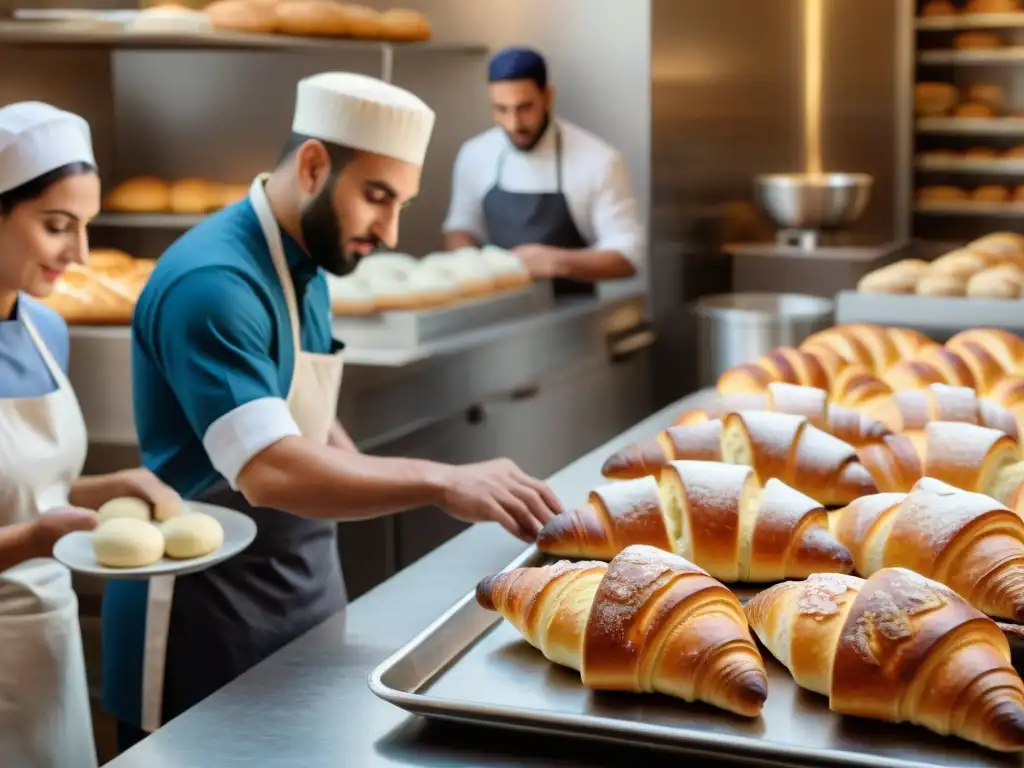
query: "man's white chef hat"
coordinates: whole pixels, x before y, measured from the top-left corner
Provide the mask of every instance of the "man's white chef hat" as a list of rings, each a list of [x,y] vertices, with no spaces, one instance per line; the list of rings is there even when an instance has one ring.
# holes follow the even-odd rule
[[[61,167],[78,162],[96,165],[91,140],[89,124],[82,117],[41,102],[28,101],[15,103],[0,108],[0,193],[8,191]]]
[[[307,77],[298,83],[296,104],[292,127],[294,133],[354,149],[387,156],[422,166],[435,121],[435,113],[418,97],[406,90],[365,75],[342,72],[326,72]]]

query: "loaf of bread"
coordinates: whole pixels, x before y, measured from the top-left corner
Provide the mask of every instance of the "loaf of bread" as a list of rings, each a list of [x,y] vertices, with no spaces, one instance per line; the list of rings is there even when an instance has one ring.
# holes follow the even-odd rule
[[[980,186],[974,189],[971,194],[971,199],[978,202],[989,203],[1004,203],[1010,200],[1011,194],[1011,190],[1005,186],[990,184]]]
[[[787,578],[802,578],[816,572],[851,572],[851,555],[830,535],[828,514],[819,503],[773,478],[762,485],[752,467],[703,461],[678,461],[669,463],[657,478],[645,477],[604,485],[591,492],[588,506],[560,513],[543,528],[536,543],[541,551],[559,557],[609,560],[630,545],[642,544],[677,553],[724,582],[772,582]]]
[[[928,273],[929,267],[928,262],[914,258],[901,260],[869,272],[860,278],[856,287],[858,291],[868,293],[895,294],[910,294],[915,293],[921,279]]]
[[[969,297],[995,299],[1015,299],[1020,298],[1024,285],[1024,271],[1012,264],[1004,264],[996,267],[990,267],[976,274],[969,279],[966,286],[966,293]]]
[[[724,462],[754,467],[760,479],[776,478],[799,491],[829,506],[844,504],[862,495],[875,492],[877,487],[852,446],[815,427],[805,418],[787,414],[764,412],[739,412],[695,426],[673,427],[660,433],[655,439],[630,445],[607,459],[602,468],[602,475],[612,479],[626,479],[659,473],[670,461],[685,459]]]
[[[949,0],[927,0],[922,4],[920,13],[922,17],[936,17],[956,15],[959,11],[958,8]]]
[[[153,176],[136,176],[128,179],[115,186],[104,198],[104,209],[111,212],[132,213],[158,213],[201,214],[216,210],[245,198],[248,193],[248,185],[222,183],[202,178],[190,177],[169,181]]]
[[[920,82],[915,85],[915,106],[918,116],[930,117],[941,116],[949,114],[959,101],[959,91],[953,84],[938,82]]]
[[[956,34],[953,41],[953,47],[958,50],[993,50],[1001,47],[1002,43],[999,36],[990,32],[974,31],[969,31]]]
[[[281,34],[314,37],[343,37],[350,33],[350,21],[346,6],[334,0],[283,0],[273,7],[276,17],[276,28]]]
[[[133,259],[123,252],[109,249],[93,252],[87,265],[71,265],[54,285],[53,292],[42,301],[59,313],[69,325],[130,325],[135,304],[155,264],[152,260]]]
[[[382,13],[380,17],[381,37],[389,41],[410,43],[428,41],[432,36],[432,27],[426,16],[418,11],[403,9],[392,9]]]
[[[271,34],[278,31],[278,17],[273,5],[255,0],[216,0],[205,8],[215,28],[223,30],[253,34]]]
[[[964,12],[970,14],[993,14],[1012,13],[1019,12],[1021,8],[1018,0],[968,0],[964,8]]]
[[[720,396],[713,405],[706,409],[690,410],[680,415],[671,426],[685,426],[705,423],[713,419],[719,419],[731,412],[746,411],[766,411],[792,414],[805,417],[816,427],[854,446],[875,442],[891,432],[884,424],[853,409],[829,402],[827,392],[822,389],[772,381],[763,393],[736,394],[728,396]]]
[[[664,694],[690,702],[700,701],[746,717],[758,717],[768,692],[764,664],[751,635],[740,603],[734,594],[700,568],[682,558],[651,547],[636,545],[625,549],[609,563],[560,561],[555,564],[509,570],[483,579],[476,588],[477,602],[486,609],[497,611],[551,662],[579,671],[584,685],[590,689]]]
[[[105,196],[103,207],[107,210],[117,212],[130,212],[134,213],[167,211],[169,207],[170,191],[170,186],[165,180],[152,176],[138,176],[126,180],[117,185]]]
[[[1010,509],[987,495],[965,491],[927,476],[916,483],[908,493],[884,493],[866,496],[831,514],[832,532],[853,555],[857,574],[867,578],[883,568],[896,567],[906,568],[948,586],[977,608],[990,616],[1019,621],[1024,620],[1024,520]]]
[[[966,97],[968,101],[977,102],[986,104],[998,111],[1004,107],[1006,100],[1006,96],[1004,88],[1000,84],[982,83],[975,83],[967,86]],[[986,150],[991,150],[995,154],[995,148],[985,147]]]
[[[383,35],[383,26],[380,12],[365,6],[346,3],[345,8],[347,19],[348,36],[358,39],[380,39]]]
[[[168,199],[168,207],[171,212],[182,214],[200,214],[219,209],[223,203],[220,185],[202,178],[185,178],[175,181],[170,184]]]
[[[965,189],[958,187],[947,185],[928,185],[918,189],[917,194],[917,198],[920,202],[931,203],[954,203],[966,201],[970,199],[970,193]]]
[[[745,609],[752,629],[767,649],[789,670],[798,686],[827,697],[830,709],[840,714],[896,723],[909,722],[943,735],[955,735],[991,749],[1010,752],[1024,750],[1024,684],[1011,664],[1009,642],[996,624],[949,588],[904,568],[884,568],[865,580],[845,574],[817,574],[802,582],[786,582],[767,589],[750,600]]]

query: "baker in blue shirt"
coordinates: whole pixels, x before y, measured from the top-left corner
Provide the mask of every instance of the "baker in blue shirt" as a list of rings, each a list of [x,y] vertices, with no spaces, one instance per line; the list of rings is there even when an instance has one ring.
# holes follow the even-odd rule
[[[373,457],[359,453],[335,417],[342,369],[341,345],[332,340],[330,303],[323,270],[342,276],[378,246],[396,247],[400,211],[419,193],[421,170],[436,117],[414,94],[367,76],[327,72],[299,81],[290,140],[276,169],[254,180],[248,199],[215,214],[182,236],[163,254],[139,300],[134,317],[132,367],[135,417],[144,464],[186,497],[231,507],[252,516],[259,527],[255,542],[241,554],[200,574],[109,583],[103,606],[103,700],[119,721],[119,744],[122,750],[344,607],[345,595],[336,542],[337,521],[380,516],[432,504],[465,521],[495,521],[528,542],[560,508],[549,488],[504,458],[460,467],[410,459]]]

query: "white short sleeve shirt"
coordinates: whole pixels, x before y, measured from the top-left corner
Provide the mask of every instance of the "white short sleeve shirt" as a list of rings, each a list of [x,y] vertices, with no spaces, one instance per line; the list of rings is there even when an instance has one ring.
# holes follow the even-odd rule
[[[556,119],[551,125],[561,131],[562,190],[578,231],[592,249],[618,251],[638,268],[643,260],[642,230],[626,166],[621,153],[602,139],[563,119]],[[494,127],[465,142],[457,155],[453,172],[452,195],[443,232],[465,231],[485,243],[488,237],[483,211],[483,198],[497,181],[502,154],[500,186],[509,192],[555,192],[558,188],[555,131],[549,128],[539,143],[528,153],[514,148],[500,128]]]

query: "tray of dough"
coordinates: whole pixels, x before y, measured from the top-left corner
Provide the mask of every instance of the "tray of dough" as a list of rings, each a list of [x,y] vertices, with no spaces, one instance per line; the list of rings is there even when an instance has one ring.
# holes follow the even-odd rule
[[[375,695],[407,711],[427,718],[626,745],[779,768],[805,768],[827,766],[862,766],[866,768],[1002,768],[1024,766],[1024,755],[993,751],[954,737],[943,737],[920,726],[842,716],[830,710],[827,697],[799,688],[788,671],[759,645],[767,674],[768,695],[759,717],[743,717],[721,709],[655,694],[597,691],[583,687],[578,671],[549,661],[497,612],[483,609],[472,592],[370,673],[369,686]],[[505,569],[551,564],[555,560],[532,547]],[[761,591],[757,587],[732,590],[743,604]],[[551,638],[549,642],[565,644],[567,637]],[[537,615],[540,627],[547,618]]]
[[[415,348],[446,337],[537,313],[553,306],[555,297],[549,281],[534,282],[518,259],[510,251],[486,245],[482,250],[471,247],[430,254],[422,258],[400,253],[376,253],[360,260],[353,273],[344,277],[327,276],[331,296],[335,336],[349,346],[374,349]]]
[[[1002,328],[1018,334],[1024,334],[1024,299],[989,299],[962,297],[936,297],[907,294],[876,294],[853,291],[841,291],[835,295],[834,316],[835,324],[870,323],[888,326],[912,328],[940,341],[966,329],[982,327]]]

